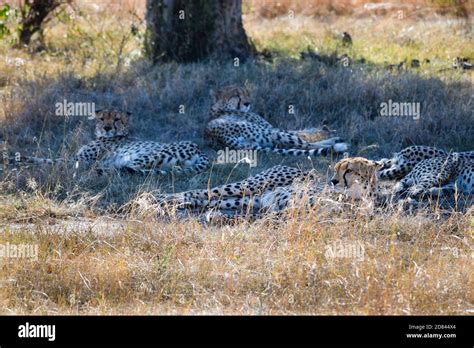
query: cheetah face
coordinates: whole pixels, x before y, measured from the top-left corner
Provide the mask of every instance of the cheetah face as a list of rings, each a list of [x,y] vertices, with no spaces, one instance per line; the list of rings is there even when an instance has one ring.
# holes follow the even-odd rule
[[[118,136],[126,136],[128,133],[128,118],[130,113],[126,112],[122,112],[117,110],[111,109],[105,109],[96,111],[96,124],[95,133],[97,138],[110,138]]]
[[[232,85],[221,88],[217,92],[211,91],[211,95],[213,98],[213,104],[211,108],[212,112],[225,110],[246,112],[250,111],[250,99],[248,91],[244,88],[235,85]]]
[[[359,194],[355,194],[357,199],[359,197],[362,190],[366,189],[369,183],[376,183],[376,174],[379,169],[383,167],[383,163],[373,161],[360,157],[355,157],[353,158],[347,158],[340,161],[334,166],[334,174],[330,182],[336,187],[339,185],[346,189],[350,189],[354,191],[354,193],[358,192]]]

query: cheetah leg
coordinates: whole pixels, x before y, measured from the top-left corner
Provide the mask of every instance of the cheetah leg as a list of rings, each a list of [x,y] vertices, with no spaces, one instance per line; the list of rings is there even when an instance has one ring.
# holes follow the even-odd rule
[[[426,178],[410,187],[409,187],[407,192],[409,196],[414,198],[423,194],[429,193],[432,188],[436,188],[440,187],[438,178]]]
[[[187,206],[196,206],[203,207],[208,206],[210,202],[222,200],[228,197],[234,198],[239,197],[248,197],[254,195],[260,195],[264,191],[291,184],[293,180],[302,176],[304,173],[294,168],[284,173],[284,178],[278,176],[283,175],[279,172],[282,170],[280,166],[276,166],[260,173],[238,182],[217,186],[209,189],[199,190],[194,190],[183,192],[176,194],[160,196],[164,201],[173,202]]]
[[[456,191],[456,187],[455,183],[449,183],[449,184],[439,187],[432,187],[429,189],[429,193],[434,196],[441,196],[447,193],[450,194]]]
[[[337,143],[339,143],[344,142],[342,138],[340,137],[331,137],[329,138],[317,141],[311,142],[304,140],[309,143],[308,144],[316,146],[325,146],[329,145],[331,146]],[[289,133],[293,135],[301,138],[300,133],[302,131],[286,131]]]
[[[378,172],[378,175],[379,179],[386,180],[393,180],[403,178],[408,172],[406,168],[397,166],[393,166],[387,169],[384,169]]]
[[[302,139],[298,136],[294,134],[287,132],[278,130],[274,130],[271,135],[272,142],[276,145],[284,148],[305,149],[311,149],[311,144]],[[325,145],[321,147],[326,147]]]
[[[195,190],[179,193],[181,202],[189,205],[205,207],[206,206],[215,206],[215,202],[228,198],[247,197],[254,193],[264,189],[265,185],[265,180],[258,181],[259,176],[258,175],[235,183],[218,186],[207,190]]]
[[[202,172],[209,167],[210,162],[207,156],[203,154],[199,154],[201,155],[197,155],[193,156],[193,159],[184,161],[182,169],[181,167],[174,167],[176,168],[176,172],[182,174],[188,173],[192,173],[197,174]]]
[[[226,137],[223,142],[224,143],[229,147],[236,150],[258,150],[263,149],[261,148],[263,147],[258,144],[253,142],[245,141],[244,139],[235,137]]]
[[[405,178],[398,182],[396,184],[393,189],[393,193],[394,197],[401,197],[406,195],[407,194],[407,190],[414,185],[414,181],[409,177],[405,177]]]
[[[474,160],[473,162],[466,165],[465,166],[461,171],[456,179],[456,184],[460,191],[466,194],[474,194]]]
[[[122,173],[130,174],[133,175],[138,174],[143,176],[147,176],[149,172],[142,169],[138,169],[127,166],[126,167],[122,167],[118,170]],[[102,168],[98,168],[97,171],[97,172],[101,171],[102,172],[105,170]]]
[[[332,146],[338,143],[343,143],[342,139],[339,137],[332,137],[334,138],[330,138],[316,142],[308,143],[312,146]]]
[[[279,145],[284,148],[299,149],[304,149],[308,150],[317,149],[332,148],[336,152],[343,152],[347,151],[349,147],[348,144],[341,142],[337,142],[336,140],[341,138],[332,138],[324,140],[319,142],[309,143],[302,139],[298,136],[284,131],[276,130],[272,132],[272,140],[274,144]]]
[[[209,165],[209,160],[206,155],[200,154],[202,155],[196,156],[190,160],[180,161],[176,160],[174,165],[165,167],[161,165],[156,165],[151,168],[145,168],[138,164],[135,166],[129,166],[123,167],[120,169],[129,173],[137,173],[141,174],[145,176],[151,173],[156,173],[160,175],[167,175],[173,172],[180,174],[187,174],[192,173],[196,174],[201,172],[205,170]],[[179,162],[182,166],[178,165]]]
[[[162,195],[156,198],[163,205],[167,203],[175,203],[179,209],[197,209],[199,208],[225,210],[236,210],[241,211],[245,209],[258,209],[260,205],[260,198],[257,196],[234,196],[236,197],[229,196],[218,199],[198,199],[187,197],[182,194],[177,194],[173,195]]]

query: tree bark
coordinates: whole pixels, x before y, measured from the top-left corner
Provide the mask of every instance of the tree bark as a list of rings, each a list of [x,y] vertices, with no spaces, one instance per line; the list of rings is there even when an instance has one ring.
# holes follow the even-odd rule
[[[67,1],[68,0],[29,0],[24,2],[26,6],[21,9],[22,12],[21,27],[19,34],[19,45],[25,47],[30,46],[33,35],[37,34],[39,42],[35,43],[38,47],[43,46],[43,35],[42,33],[43,25],[51,12]]]
[[[242,0],[147,0],[146,18],[147,22],[147,32],[145,42],[146,55],[155,62],[162,61],[193,62],[208,58],[225,59],[229,58],[243,60],[255,54],[255,47],[248,41],[242,22]]]

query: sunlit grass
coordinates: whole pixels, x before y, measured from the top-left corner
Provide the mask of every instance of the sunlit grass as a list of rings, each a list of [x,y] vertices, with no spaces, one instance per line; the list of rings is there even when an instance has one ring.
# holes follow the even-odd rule
[[[437,76],[439,69],[451,67],[452,61],[457,55],[473,59],[474,46],[470,29],[473,23],[472,19],[462,20],[446,20],[441,19],[427,20],[419,20],[388,18],[380,18],[374,19],[368,18],[356,19],[344,17],[338,17],[328,22],[324,22],[317,18],[313,19],[307,17],[297,16],[293,19],[285,17],[269,20],[255,19],[248,23],[247,30],[260,50],[266,49],[271,50],[297,58],[300,52],[306,50],[308,46],[316,50],[324,53],[337,51],[341,55],[345,53],[356,59],[364,58],[369,62],[376,64],[393,64],[406,60],[417,59],[421,61],[428,59],[432,62],[431,66],[425,67]],[[344,30],[352,35],[353,43],[351,47],[343,47],[340,36]]]

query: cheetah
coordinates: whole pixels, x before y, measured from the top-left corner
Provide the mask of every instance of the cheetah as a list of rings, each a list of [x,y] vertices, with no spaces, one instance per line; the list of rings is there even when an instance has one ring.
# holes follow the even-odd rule
[[[426,159],[441,156],[446,156],[447,152],[443,150],[428,146],[410,146],[397,153],[394,153],[392,158],[379,160],[385,164],[378,173],[378,177],[382,180],[398,180],[404,177],[420,162]]]
[[[309,205],[313,205],[317,193],[322,191],[324,187],[320,182],[319,178],[314,171],[307,172],[296,168],[278,165],[268,169],[256,175],[241,181],[216,187],[209,190],[195,190],[172,195],[165,195],[167,202],[178,203],[178,208],[207,210],[212,209],[219,211],[231,211],[241,214],[255,216],[268,212],[278,212],[305,198]]]
[[[280,165],[276,165],[258,174],[238,182],[228,184],[215,187],[207,190],[193,190],[176,194],[158,196],[159,200],[170,202],[178,202],[181,208],[203,208],[216,207],[218,202],[222,208],[247,208],[249,202],[235,201],[231,204],[230,198],[237,199],[245,197],[259,196],[268,191],[271,191],[276,188],[288,186],[298,179],[303,179],[309,174],[297,168]]]
[[[468,195],[474,193],[473,189],[474,175],[474,152],[465,152],[458,153],[454,152],[447,155],[430,158],[423,160],[414,166],[411,172],[396,184],[394,188],[394,194],[399,195],[407,195],[410,197],[416,197],[425,194],[433,194],[437,195],[447,191],[451,191],[457,187],[460,192]]]
[[[367,159],[362,157],[354,157],[350,158],[346,158],[336,163],[334,170],[334,174],[331,179],[331,183],[336,187],[340,187],[345,190],[346,195],[354,199],[359,199],[366,198],[373,199],[377,201],[381,199],[383,195],[378,184],[378,172],[384,165],[384,163]]]
[[[463,193],[470,194],[472,191],[472,166],[474,162],[474,151],[449,153],[441,149],[427,146],[410,146],[397,153],[390,159],[382,159],[383,167],[378,173],[378,177],[382,180],[400,180],[396,185],[393,192],[397,195],[407,193],[412,197],[428,192],[435,193],[452,188],[454,185],[458,186]]]
[[[61,158],[55,159],[49,159],[34,157],[24,157],[21,161],[33,163],[55,164],[69,162],[88,165],[97,164],[97,170],[101,173],[105,170],[115,169],[128,172],[145,174],[154,171],[166,175],[171,169],[179,173],[200,173],[209,166],[209,159],[193,142],[183,141],[175,143],[161,143],[153,141],[137,141],[129,138],[129,128],[128,124],[130,113],[112,109],[96,110],[95,140],[81,147],[73,157],[67,160]]]
[[[241,213],[249,213],[253,215],[270,212],[279,212],[289,208],[305,206],[312,207],[317,201],[331,193],[331,188],[314,170],[304,171],[296,168],[278,165],[264,171],[254,176],[241,181],[216,187],[209,190],[196,190],[170,195],[164,195],[160,197],[162,203],[176,202],[179,208],[194,208],[223,210],[227,211],[231,210]],[[361,158],[348,158],[337,163],[335,167],[335,173],[332,179],[333,185],[337,186],[339,182],[344,183],[344,196],[357,200],[367,196],[373,196],[377,191],[377,184],[376,172],[380,167],[379,163]]]
[[[308,156],[319,156],[328,155],[332,150],[337,153],[347,151],[348,145],[342,142],[336,137],[317,142],[309,143],[293,132],[284,131],[274,127],[261,116],[250,111],[250,100],[248,91],[242,87],[231,85],[211,93],[214,100],[210,113],[210,120],[205,129],[205,137],[213,141],[234,149],[251,150],[257,150],[276,153],[283,155]]]

